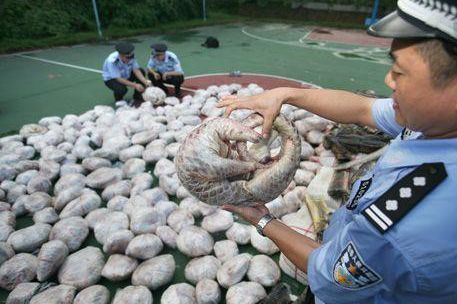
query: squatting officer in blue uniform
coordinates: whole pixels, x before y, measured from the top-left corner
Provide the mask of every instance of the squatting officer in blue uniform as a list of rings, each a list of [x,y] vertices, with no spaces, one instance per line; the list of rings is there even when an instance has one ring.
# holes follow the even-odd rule
[[[103,79],[106,86],[113,91],[115,100],[118,101],[123,100],[128,90],[127,88],[130,87],[134,89],[133,102],[134,105],[139,105],[143,100],[141,93],[144,92],[145,87],[150,86],[151,82],[144,77],[145,72],[140,67],[134,56],[134,48],[133,44],[126,42],[119,42],[115,47],[116,51],[110,54],[105,60],[103,66]]]
[[[270,216],[265,206],[249,207],[224,206],[226,209],[240,214],[276,243],[282,252],[298,267],[307,273],[310,288],[314,294],[316,303],[406,303],[449,304],[457,302],[457,163],[457,3],[453,0],[398,0],[398,9],[368,29],[371,35],[394,38],[391,47],[392,66],[384,81],[393,91],[392,98],[376,100],[346,92],[333,90],[311,90],[282,88],[271,90],[254,97],[226,97],[219,105],[227,107],[226,114],[236,109],[248,108],[260,113],[265,119],[263,132],[267,134],[283,103],[295,105],[334,121],[375,127],[391,135],[394,139],[373,170],[354,185],[350,199],[333,216],[320,244],[298,233]]]
[[[148,75],[154,86],[161,88],[167,95],[169,94],[168,89],[165,85],[165,83],[170,84],[174,86],[174,94],[177,98],[181,96],[181,86],[184,81],[184,73],[179,60],[176,54],[168,50],[167,44],[161,43],[156,43],[151,45],[152,50],[151,55],[147,63]]]

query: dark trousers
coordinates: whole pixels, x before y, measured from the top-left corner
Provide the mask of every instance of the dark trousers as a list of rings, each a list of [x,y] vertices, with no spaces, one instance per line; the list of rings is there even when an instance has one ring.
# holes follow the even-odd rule
[[[169,76],[165,81],[162,79],[162,75],[163,74],[159,73],[161,77],[159,80],[156,80],[153,74],[149,73],[148,72],[148,76],[154,86],[161,88],[168,96],[169,92],[166,86],[164,85],[165,83],[173,85],[175,90],[175,96],[180,96],[181,92],[181,85],[184,81],[184,77],[183,75],[175,76]]]
[[[111,79],[107,81],[105,81],[105,85],[110,89],[113,91],[115,100],[118,101],[123,100],[128,90],[127,86],[123,84],[122,84],[115,79]],[[133,97],[134,100],[139,101],[143,101],[142,93],[136,90],[135,91]],[[142,84],[143,85],[133,72],[132,72],[128,80],[133,82]],[[145,73],[144,69],[140,68],[141,71],[144,77]]]

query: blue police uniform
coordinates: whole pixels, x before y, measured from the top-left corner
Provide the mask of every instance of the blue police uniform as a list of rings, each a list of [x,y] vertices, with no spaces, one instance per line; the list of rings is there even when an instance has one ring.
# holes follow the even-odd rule
[[[183,74],[181,75],[175,75],[167,77],[167,79],[162,79],[157,80],[152,73],[148,73],[148,78],[152,81],[153,85],[161,88],[168,96],[168,89],[164,83],[170,84],[174,86],[175,96],[179,97],[181,94],[181,85],[184,81],[184,73],[178,58],[174,53],[169,51],[165,51],[165,56],[164,60],[157,60],[154,56],[155,52],[151,55],[147,65],[149,69],[153,70],[161,75],[168,72],[178,72]]]
[[[457,174],[457,138],[425,140],[420,132],[402,132],[402,127],[396,123],[391,99],[378,99],[373,106],[373,116],[378,128],[396,138],[392,142],[373,170],[354,184],[352,193],[346,205],[336,211],[324,236],[322,245],[310,255],[308,265],[308,278],[310,287],[316,298],[316,303],[415,303],[440,304],[457,303],[457,242],[454,238],[457,234],[457,204],[456,200]],[[378,198],[390,189],[400,180],[424,163],[435,163],[443,162],[448,176],[415,205],[401,220],[390,224],[390,229],[383,233],[371,222],[364,210],[369,209]],[[389,225],[389,221],[382,213],[378,216],[371,214],[381,227]],[[400,197],[407,197],[413,195],[410,188],[400,188]],[[424,186],[428,181],[422,177],[415,177],[413,185]],[[397,200],[386,202],[386,208],[397,208]]]
[[[157,60],[153,55],[151,55],[148,61],[147,67],[152,69],[162,74],[166,72],[179,72],[183,73],[183,71],[180,62],[178,58],[173,52],[167,51],[165,53],[165,59],[162,61]]]
[[[102,75],[104,81],[108,81],[112,79],[120,78],[129,79],[134,69],[140,69],[138,62],[133,58],[127,63],[122,62],[119,57],[119,53],[117,51],[112,53],[108,56],[104,62],[103,67],[103,71]]]

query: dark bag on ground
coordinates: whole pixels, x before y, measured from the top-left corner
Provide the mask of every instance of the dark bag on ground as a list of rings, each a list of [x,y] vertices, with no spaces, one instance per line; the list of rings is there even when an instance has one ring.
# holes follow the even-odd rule
[[[219,42],[217,38],[210,36],[206,38],[206,40],[201,46],[209,48],[218,48],[219,46]]]

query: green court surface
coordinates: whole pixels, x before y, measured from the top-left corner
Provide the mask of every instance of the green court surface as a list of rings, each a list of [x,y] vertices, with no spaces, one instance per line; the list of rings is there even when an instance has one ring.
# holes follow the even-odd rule
[[[282,76],[313,83],[326,88],[354,90],[363,89],[374,89],[378,94],[388,95],[389,91],[383,83],[384,76],[388,68],[387,49],[308,40],[306,36],[310,32],[309,28],[279,24],[236,24],[197,28],[162,36],[141,36],[128,39],[136,45],[136,56],[141,66],[145,66],[149,55],[149,45],[154,41],[166,41],[171,49],[180,57],[186,76],[213,73],[228,73],[233,70]],[[115,41],[98,44],[79,45],[71,47],[63,47],[2,56],[0,58],[0,134],[20,129],[23,124],[36,122],[44,116],[63,116],[67,114],[80,114],[99,104],[113,104],[112,94],[104,85],[99,72],[105,58],[113,49]],[[220,49],[207,49],[199,46],[209,35],[216,36],[221,43]],[[52,62],[44,62],[39,60],[48,60]]]
[[[308,36],[312,29],[301,26],[292,26],[285,24],[262,24],[239,24],[204,27],[161,36],[140,36],[128,39],[135,44],[136,57],[141,65],[145,67],[150,51],[149,45],[155,41],[166,41],[170,49],[178,55],[187,76],[216,73],[228,73],[235,70],[246,72],[282,76],[318,85],[325,88],[344,89],[353,91],[371,89],[382,95],[390,95],[389,89],[383,83],[384,75],[388,71],[389,65],[386,48],[373,47],[309,40]],[[104,43],[55,48],[1,56],[0,61],[0,134],[11,133],[20,129],[23,124],[36,123],[40,118],[48,116],[63,116],[67,114],[79,114],[91,109],[96,105],[114,105],[112,94],[103,84],[100,72],[105,57],[112,51],[116,40]],[[184,266],[189,259],[175,250],[172,253],[178,261],[174,282],[184,282]],[[200,46],[207,36],[215,36],[221,41],[220,49],[207,49]],[[304,287],[283,273],[281,278],[291,285],[293,293],[299,294]],[[127,286],[129,282],[112,283],[104,279],[99,283],[109,286],[113,295],[117,288]],[[18,219],[17,229],[30,225],[31,219],[27,217]],[[257,254],[251,246],[241,246],[239,251]],[[162,290],[154,291],[154,303],[159,303]],[[0,303],[4,302],[8,293],[0,288]],[[98,246],[92,236],[82,246],[92,245]],[[275,254],[274,259],[278,260],[279,254]],[[215,235],[216,240],[223,237]]]

